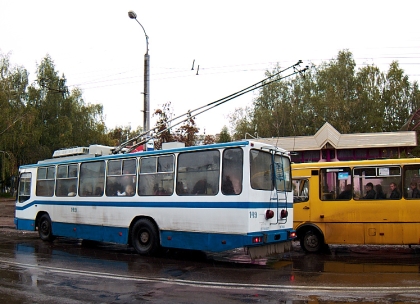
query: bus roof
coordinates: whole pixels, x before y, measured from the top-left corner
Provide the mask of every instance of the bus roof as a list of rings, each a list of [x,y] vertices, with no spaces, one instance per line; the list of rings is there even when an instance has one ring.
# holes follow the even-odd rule
[[[219,143],[200,146],[178,147],[162,150],[145,151],[123,154],[112,154],[112,149],[107,150],[111,154],[105,154],[102,149],[102,153],[92,153],[92,149],[84,148],[79,150],[72,150],[80,153],[79,154],[75,153],[65,156],[42,160],[35,164],[29,164],[20,166],[20,168],[27,168],[49,165],[67,163],[73,163],[80,160],[92,160],[113,159],[126,158],[130,156],[149,156],[171,153],[191,151],[206,150],[210,149],[231,147],[248,146],[248,145],[257,149],[266,150],[274,150],[278,153],[283,154],[288,154],[287,150],[256,141],[243,140],[245,141],[239,141],[223,143]],[[105,147],[104,145],[99,147]],[[97,148],[95,151],[99,151]],[[66,153],[62,153],[63,156]]]

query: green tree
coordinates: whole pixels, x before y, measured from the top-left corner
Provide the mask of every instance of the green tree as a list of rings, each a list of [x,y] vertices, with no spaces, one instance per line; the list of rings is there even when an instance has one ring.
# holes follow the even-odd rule
[[[51,157],[53,150],[71,146],[86,146],[92,144],[102,144],[106,145],[112,143],[106,133],[106,129],[103,117],[103,109],[102,105],[96,104],[85,104],[80,90],[76,88],[69,92],[64,75],[59,76],[52,59],[47,55],[37,67],[37,78],[35,82],[29,89],[28,106],[32,107],[37,115],[34,128],[39,133],[38,150],[43,152],[42,158]]]
[[[4,181],[9,180],[10,176],[17,174],[17,166],[21,163],[22,155],[21,147],[29,142],[31,138],[26,134],[31,131],[28,123],[32,122],[33,115],[26,107],[26,100],[27,96],[26,89],[28,85],[28,72],[22,67],[11,67],[9,55],[0,54],[0,145],[0,151],[3,151],[0,159]]]
[[[227,126],[224,126],[221,131],[219,136],[218,137],[217,142],[220,143],[231,142],[232,140],[232,139],[229,133]]]
[[[411,92],[411,85],[406,74],[404,76],[404,71],[399,67],[398,63],[394,61],[391,64],[387,74],[386,73],[385,86],[383,92],[383,97],[382,101],[384,105],[384,117],[382,127],[383,131],[388,131],[399,130],[404,124],[411,113],[411,106],[410,102]]]
[[[255,132],[255,128],[253,127],[252,120],[252,107],[247,107],[245,108],[236,108],[233,112],[228,115],[230,125],[234,126],[233,131],[234,129],[233,139],[238,140],[246,138],[246,134],[250,134]]]
[[[317,75],[316,80],[318,88],[318,93],[317,115],[323,117],[323,123],[327,121],[336,127],[339,132],[346,133],[350,132],[349,118],[355,106],[356,97],[355,64],[352,54],[348,51],[339,51],[337,59],[333,59],[327,63],[323,63],[317,70]]]
[[[113,146],[118,146],[131,140],[137,137],[142,131],[142,127],[137,127],[137,129],[133,130],[132,131],[131,126],[116,126],[115,128],[108,131],[108,137],[110,138],[112,147]]]
[[[382,126],[383,114],[385,111],[385,105],[382,101],[382,94],[385,81],[383,73],[374,65],[369,65],[361,68],[357,73],[356,77],[357,99],[349,114],[349,121],[350,129],[353,133],[368,132],[382,132]]]
[[[254,101],[252,107],[241,109],[236,109],[230,116],[230,123],[236,139],[248,134],[256,134],[260,137],[312,135],[327,121],[341,133],[392,131],[397,131],[403,126],[410,114],[420,107],[418,82],[411,84],[396,61],[391,64],[388,72],[384,74],[375,65],[369,65],[356,70],[356,65],[351,52],[345,50],[339,52],[336,58],[316,66],[312,65],[306,72],[304,76],[278,80],[263,87]],[[275,76],[280,69],[278,67],[271,72],[266,72],[266,76]]]
[[[0,106],[2,110],[0,114],[0,151],[6,151],[15,164],[9,167],[14,169],[9,175],[16,174],[18,166],[51,157],[54,150],[72,146],[84,146],[95,143],[108,145],[111,141],[107,135],[102,113],[102,105],[84,104],[81,91],[76,88],[69,93],[64,75],[59,77],[51,58],[47,55],[37,67],[37,73],[35,82],[29,86],[27,71],[22,67],[11,65],[9,55],[0,54]]]

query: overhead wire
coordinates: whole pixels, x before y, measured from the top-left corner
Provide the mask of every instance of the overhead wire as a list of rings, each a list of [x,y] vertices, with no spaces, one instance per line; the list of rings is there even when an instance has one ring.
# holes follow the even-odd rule
[[[143,75],[137,75],[117,78],[113,76],[125,74],[136,70],[132,70],[119,72],[107,76],[103,76],[84,82],[68,85],[68,87],[81,87],[85,90],[100,88],[108,86],[123,85],[134,83],[134,81],[124,81],[130,79],[137,79],[143,77]],[[275,62],[264,63],[246,64],[231,65],[215,67],[200,67],[200,75],[209,75],[242,72],[246,72],[265,71],[267,64],[272,65],[277,63]],[[153,74],[153,81],[181,78],[196,76],[181,68],[165,67],[159,67],[157,68],[171,70]],[[420,58],[419,56],[409,56],[412,55],[417,55],[417,53],[407,53],[407,57],[402,54],[398,56],[394,56],[387,54],[375,58],[367,57],[363,57],[353,58],[357,61],[362,61],[357,64],[364,66],[368,64],[362,60],[367,60],[371,61],[385,59],[395,59],[406,60],[411,59],[415,60]],[[332,59],[319,58],[305,59],[305,61],[312,62],[327,61]],[[420,62],[410,61],[412,62],[399,62],[400,65],[418,65]],[[265,65],[265,67],[249,69],[245,66],[255,66],[257,65]],[[154,77],[158,75],[168,75],[172,74],[175,76],[163,77]],[[177,73],[189,73],[184,75],[177,75]],[[113,77],[112,79],[104,79],[102,78]],[[381,63],[384,64],[389,64],[392,62]],[[230,68],[234,68],[227,71],[225,70]],[[90,85],[98,84],[95,86],[90,86]],[[417,76],[409,74],[409,76]],[[108,83],[115,81],[115,83]]]
[[[188,120],[192,117],[195,117],[207,111],[223,104],[233,99],[252,91],[272,83],[297,74],[303,74],[308,69],[308,65],[303,69],[296,69],[302,62],[300,59],[297,63],[290,66],[275,73],[260,81],[241,90],[222,98],[192,110],[187,111],[187,112],[155,126],[151,129],[147,130],[135,137],[123,143],[114,150],[114,153],[121,153],[129,144],[133,144],[129,149],[123,152],[131,152],[139,146],[144,144],[151,139],[152,139],[172,128]],[[148,134],[163,126],[167,126],[166,128],[152,135],[148,136]],[[293,72],[285,76],[277,77],[282,73],[293,68]],[[180,121],[174,122],[179,119],[181,119]],[[182,119],[184,116],[187,118]],[[140,139],[140,142],[136,141]],[[166,125],[170,124],[170,126]]]

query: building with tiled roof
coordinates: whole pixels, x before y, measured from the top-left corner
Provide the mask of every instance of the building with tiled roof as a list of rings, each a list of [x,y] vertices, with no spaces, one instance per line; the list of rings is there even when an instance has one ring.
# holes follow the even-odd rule
[[[370,159],[398,157],[403,153],[409,155],[410,151],[417,146],[417,140],[416,131],[379,132],[375,133],[340,134],[331,124],[325,123],[314,136],[300,136],[269,138],[258,138],[258,141],[277,146],[292,152],[292,160],[297,163],[308,162]]]

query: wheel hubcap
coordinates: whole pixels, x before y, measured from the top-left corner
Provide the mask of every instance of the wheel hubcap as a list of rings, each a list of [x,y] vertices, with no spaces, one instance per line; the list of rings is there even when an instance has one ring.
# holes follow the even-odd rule
[[[147,243],[149,240],[149,234],[146,232],[142,232],[140,235],[140,241],[143,243]]]
[[[317,246],[318,244],[318,242],[317,237],[316,237],[312,235],[313,236],[308,237],[306,241],[306,244],[311,247],[312,247],[312,248]]]

